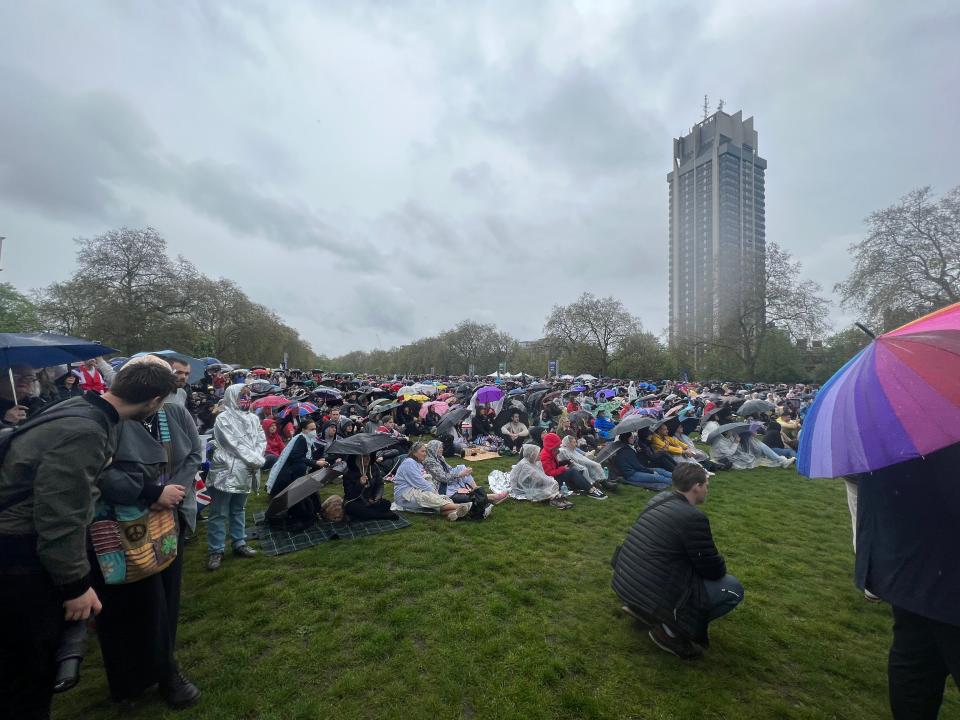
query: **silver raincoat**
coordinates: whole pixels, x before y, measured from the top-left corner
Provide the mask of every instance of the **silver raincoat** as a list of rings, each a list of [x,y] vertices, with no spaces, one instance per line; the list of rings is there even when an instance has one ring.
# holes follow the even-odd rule
[[[548,500],[558,495],[560,491],[557,481],[544,473],[539,459],[540,455],[540,447],[530,444],[524,444],[521,449],[522,459],[512,469],[510,475],[510,495],[517,499],[524,499],[536,502]]]
[[[223,399],[224,410],[217,416],[213,430],[214,448],[207,482],[214,488],[223,492],[238,493],[249,493],[253,488],[264,459],[267,440],[259,420],[255,414],[242,411],[239,406],[240,393],[247,388],[242,384],[233,384],[226,389]]]

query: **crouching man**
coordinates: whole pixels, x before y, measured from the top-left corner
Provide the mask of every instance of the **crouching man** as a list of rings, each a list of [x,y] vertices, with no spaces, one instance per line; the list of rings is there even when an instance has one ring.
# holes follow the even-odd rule
[[[613,589],[625,604],[624,611],[650,626],[649,637],[662,649],[685,659],[697,658],[708,645],[707,629],[710,622],[730,612],[743,600],[744,589],[736,577],[727,574],[725,562],[714,543],[708,518],[698,507],[707,499],[709,479],[705,470],[699,465],[684,463],[673,472],[672,488],[655,496],[639,516],[613,558]]]

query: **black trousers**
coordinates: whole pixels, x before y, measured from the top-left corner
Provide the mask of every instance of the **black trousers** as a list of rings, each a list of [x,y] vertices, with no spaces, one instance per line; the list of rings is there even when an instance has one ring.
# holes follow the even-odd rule
[[[570,490],[582,492],[589,490],[592,486],[590,482],[579,469],[570,468],[554,478],[560,484],[566,483]]]
[[[513,439],[506,435],[502,435],[504,442],[505,446],[510,449],[515,451],[519,451],[524,443],[525,439],[526,438],[520,437]]]
[[[390,510],[391,504],[387,499],[381,499],[369,506],[361,497],[353,501],[345,503],[344,508],[346,513],[351,520],[363,521],[367,520],[382,519],[396,520],[399,516]]]
[[[45,573],[11,574],[0,572],[0,716],[22,720],[46,720],[49,716],[56,670],[55,656],[64,622],[64,609],[57,589]]]
[[[179,615],[182,577],[184,526],[181,522],[177,558],[162,572],[134,583],[122,585],[108,585],[104,583],[95,557],[91,557],[93,585],[104,606],[97,618],[96,627],[111,695],[116,700],[133,699],[154,684],[167,682],[177,668],[174,652]]]
[[[891,710],[894,720],[936,720],[942,702],[947,675],[952,675],[955,683],[960,687],[960,626],[947,624],[918,615],[893,605],[893,638],[888,661],[888,679]]]

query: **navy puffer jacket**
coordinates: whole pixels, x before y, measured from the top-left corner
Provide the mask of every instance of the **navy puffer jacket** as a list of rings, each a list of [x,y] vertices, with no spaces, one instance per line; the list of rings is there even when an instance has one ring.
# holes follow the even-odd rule
[[[686,497],[671,489],[655,496],[641,513],[613,558],[613,588],[622,601],[642,615],[658,622],[666,622],[691,640],[706,643],[709,606],[703,580],[718,580],[726,574],[725,562],[714,544],[708,518],[703,512],[690,504]]]

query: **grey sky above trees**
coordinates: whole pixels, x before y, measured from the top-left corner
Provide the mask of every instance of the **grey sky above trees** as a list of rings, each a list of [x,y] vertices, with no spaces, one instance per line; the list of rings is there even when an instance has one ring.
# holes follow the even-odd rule
[[[395,345],[451,327],[467,316],[525,339],[537,339],[552,305],[572,302],[583,292],[616,297],[655,334],[667,324],[667,185],[672,140],[699,118],[703,93],[756,118],[761,154],[767,158],[767,236],[802,262],[805,276],[830,289],[853,269],[846,247],[866,236],[864,217],[927,184],[939,195],[958,184],[956,39],[960,34],[960,6],[951,2],[862,2],[762,3],[497,3],[255,3],[4,3],[0,9],[5,45],[0,67],[0,235],[6,235],[2,278],[24,291],[69,278],[75,266],[74,237],[93,237],[121,225],[158,228],[173,255],[182,254],[208,276],[231,278],[255,301],[274,309],[324,354]],[[835,304],[834,325],[853,316]],[[441,289],[444,302],[431,302],[429,288]]]

